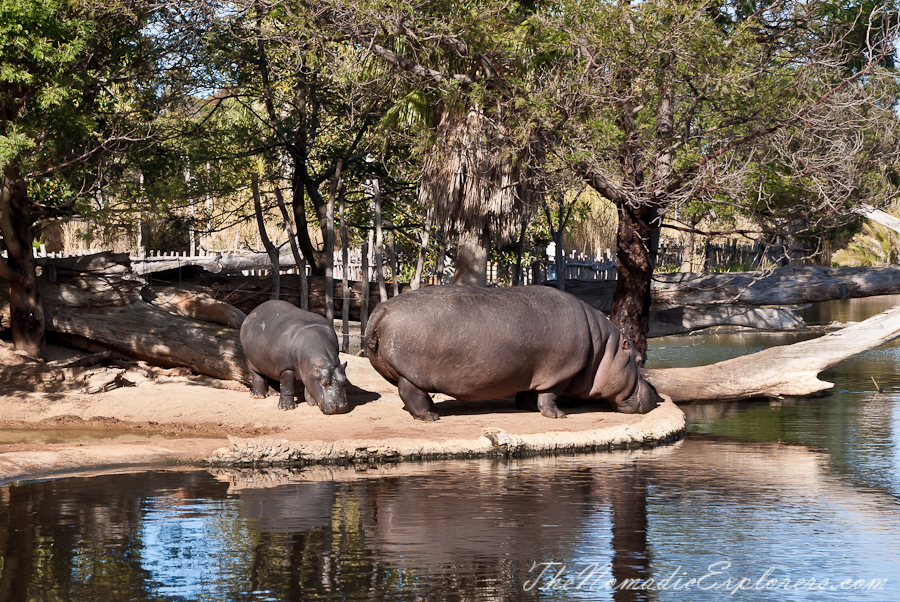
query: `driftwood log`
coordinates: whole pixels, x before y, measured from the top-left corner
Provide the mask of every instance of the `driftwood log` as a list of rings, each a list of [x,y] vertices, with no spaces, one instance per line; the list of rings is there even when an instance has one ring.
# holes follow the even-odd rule
[[[900,336],[900,304],[867,320],[818,338],[789,345],[770,348],[759,352],[705,366],[685,368],[649,369],[644,371],[645,376],[660,392],[670,396],[677,403],[700,401],[732,401],[757,397],[769,397],[811,395],[832,388],[834,384],[816,378],[819,373],[845,360],[886,343]]]
[[[145,301],[176,315],[197,320],[226,325],[238,330],[246,317],[245,313],[239,309],[227,303],[214,299],[201,287],[190,285],[184,285],[180,287],[169,286],[151,287],[144,287],[141,291],[141,298]]]
[[[857,207],[854,212],[872,221],[897,232],[900,233],[900,219],[892,215],[878,209],[870,205],[863,204]]]
[[[762,330],[785,331],[798,329],[806,327],[806,323],[789,309],[775,307],[763,308],[745,305],[728,305],[724,306],[679,306],[662,309],[651,309],[648,338],[660,337],[687,333],[706,328],[720,326],[742,326]]]
[[[176,269],[191,265],[199,266],[211,273],[220,275],[237,274],[247,270],[270,269],[272,264],[268,254],[264,252],[227,252],[201,257],[176,257],[161,259],[136,259],[133,263],[133,272],[141,276],[158,272]],[[290,249],[282,249],[279,254],[279,266],[284,269],[296,267],[296,262]]]
[[[45,310],[47,331],[71,336],[70,341],[92,351],[113,350],[127,357],[140,359],[160,365],[187,367],[198,373],[222,379],[249,383],[249,376],[237,330],[179,316],[141,300],[144,283],[130,271],[127,254],[105,254],[67,259],[42,260],[44,275],[38,281]],[[0,325],[8,321],[8,295],[0,289]]]
[[[205,290],[210,297],[233,306],[247,314],[260,304],[272,298],[272,285],[271,278],[267,276],[220,276],[208,275],[193,281],[189,284],[196,290]],[[339,316],[343,309],[345,299],[349,300],[349,320],[359,321],[361,304],[364,287],[362,282],[348,280],[348,285],[345,290],[340,280],[334,280],[334,300],[335,314]],[[326,279],[322,277],[310,276],[308,280],[309,298],[309,311],[325,316],[326,311]],[[300,280],[297,274],[283,274],[280,279],[280,298],[300,307]],[[370,284],[368,291],[370,314],[380,301],[378,287]],[[400,292],[410,290],[409,285],[404,284],[400,286]],[[392,287],[388,287],[388,297],[393,296]],[[173,287],[179,287],[173,283]]]
[[[789,266],[769,271],[725,273],[675,273],[654,275],[651,287],[652,301],[658,309],[667,306],[752,305],[798,305],[808,303],[900,293],[900,266],[875,268],[861,267],[828,268],[816,266]],[[601,311],[609,312],[615,281],[588,282],[578,281],[567,284],[566,290]]]
[[[179,316],[145,302],[137,294],[130,305],[118,306],[72,306],[57,295],[49,294],[41,297],[45,306],[48,332],[69,335],[67,340],[72,344],[91,351],[111,350],[125,357],[140,359],[165,367],[187,367],[198,373],[225,380],[233,380],[248,384],[250,379],[239,338],[239,331],[233,328],[195,320]],[[8,315],[8,305],[0,301],[0,315]],[[52,284],[42,284],[41,291],[52,291]]]
[[[237,330],[175,315],[138,299],[131,306],[122,308],[80,308],[76,311],[48,304],[48,331],[74,336],[83,340],[87,349],[96,350],[95,344],[129,356],[163,366],[180,366],[189,368],[198,373],[225,380],[235,380],[249,385],[250,377]]]

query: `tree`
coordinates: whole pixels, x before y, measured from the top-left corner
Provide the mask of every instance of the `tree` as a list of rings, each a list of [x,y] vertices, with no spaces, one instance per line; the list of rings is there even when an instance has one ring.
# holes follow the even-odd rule
[[[0,4],[0,164],[4,170],[0,198],[0,232],[9,258],[0,260],[0,277],[9,280],[14,342],[16,348],[36,356],[43,355],[45,322],[38,293],[32,246],[34,221],[69,217],[84,210],[100,177],[99,165],[105,156],[125,151],[148,137],[142,112],[152,91],[135,85],[134,76],[151,64],[142,30],[151,11],[142,1],[116,3],[109,7],[80,0],[3,0]]]
[[[378,2],[364,5],[339,2],[316,4],[313,12],[328,34],[352,41],[362,56],[375,57],[389,73],[395,84],[389,113],[384,121],[396,126],[395,115],[416,116],[402,121],[404,128],[389,128],[391,136],[407,137],[421,164],[419,203],[429,208],[436,223],[457,242],[455,284],[486,284],[486,262],[492,242],[502,244],[518,232],[522,221],[538,207],[543,193],[543,146],[536,122],[517,105],[532,92],[535,60],[543,60],[533,49],[528,23],[535,8],[526,2],[494,3],[460,6],[455,3],[393,4]]]
[[[897,192],[872,176],[895,170],[900,154],[893,111],[896,95],[895,76],[882,67],[893,52],[895,18],[879,9],[844,11],[840,20],[827,2],[763,4],[653,1],[638,3],[561,3],[557,10],[541,13],[542,26],[557,32],[560,54],[556,66],[555,114],[566,116],[562,127],[555,128],[554,156],[561,165],[572,165],[589,185],[618,207],[617,283],[610,317],[645,357],[651,283],[661,222],[667,211],[691,202],[740,210],[766,228],[795,236],[828,228],[849,215],[849,205],[879,189],[889,197]],[[859,26],[868,33],[860,39]]]
[[[316,243],[309,233],[308,211],[320,233],[323,246],[328,228],[327,192],[339,164],[344,163],[343,181],[357,189],[368,179],[377,176],[388,190],[393,184],[382,163],[367,162],[372,132],[384,112],[377,90],[369,90],[367,95],[360,94],[361,87],[347,78],[348,45],[340,40],[324,39],[313,31],[305,8],[288,3],[249,0],[232,3],[227,11],[218,10],[213,2],[204,14],[206,35],[196,58],[215,64],[215,76],[211,78],[218,91],[196,121],[200,126],[193,134],[206,140],[207,157],[214,162],[229,158],[218,141],[238,141],[230,144],[232,157],[260,155],[276,167],[274,175],[291,193],[292,215],[299,246],[314,275],[325,274],[327,250]],[[218,113],[237,105],[247,117],[243,131],[221,128]],[[196,29],[196,23],[181,23],[177,26]]]

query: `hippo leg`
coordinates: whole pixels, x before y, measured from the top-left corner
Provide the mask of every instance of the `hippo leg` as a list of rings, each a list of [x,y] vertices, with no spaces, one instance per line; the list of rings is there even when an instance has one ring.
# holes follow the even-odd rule
[[[280,384],[281,391],[279,400],[278,409],[285,410],[292,410],[296,408],[295,395],[295,375],[293,370],[287,370],[282,373]]]
[[[398,383],[398,392],[407,410],[415,418],[426,421],[436,421],[440,419],[430,395],[418,388],[405,378],[401,377]]]
[[[565,418],[567,414],[557,407],[556,402],[558,395],[557,393],[547,392],[539,393],[537,400],[537,406],[543,416],[550,418]]]
[[[317,407],[318,405],[315,399],[313,398],[308,389],[307,390],[304,385],[304,396],[306,401],[308,405],[313,407]]]
[[[523,410],[530,411],[540,411],[543,416],[550,418],[563,418],[567,415],[557,407],[556,402],[558,394],[553,392],[541,392],[533,391],[521,391],[516,394],[516,407]]]
[[[267,397],[269,387],[266,378],[251,368],[252,379],[251,388],[251,398],[256,399],[263,399]]]

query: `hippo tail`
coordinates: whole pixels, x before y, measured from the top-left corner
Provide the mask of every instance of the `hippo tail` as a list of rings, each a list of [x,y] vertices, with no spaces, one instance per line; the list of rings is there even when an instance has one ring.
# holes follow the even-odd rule
[[[366,331],[364,334],[364,345],[370,358],[377,352],[379,345],[379,334],[378,327],[385,313],[381,304],[379,304],[372,313],[367,324]]]
[[[376,353],[379,345],[379,340],[377,334],[377,330],[371,335],[367,334],[365,338],[365,346],[368,354],[372,355]]]
[[[397,385],[399,376],[390,364],[378,353],[380,345],[380,337],[379,326],[386,313],[380,304],[373,312],[367,325],[365,335],[364,344],[369,361],[375,370],[391,383]]]

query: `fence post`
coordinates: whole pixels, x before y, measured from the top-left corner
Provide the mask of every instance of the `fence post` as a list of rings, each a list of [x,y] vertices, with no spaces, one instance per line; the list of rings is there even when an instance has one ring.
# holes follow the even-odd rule
[[[365,334],[367,326],[369,305],[370,283],[368,255],[373,233],[370,229],[367,234],[367,239],[362,242],[361,272],[362,288],[361,294],[360,311],[361,349],[366,354],[365,339]]]

